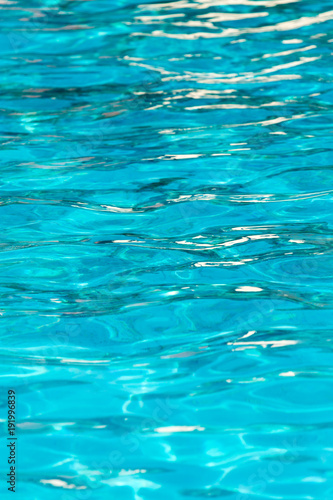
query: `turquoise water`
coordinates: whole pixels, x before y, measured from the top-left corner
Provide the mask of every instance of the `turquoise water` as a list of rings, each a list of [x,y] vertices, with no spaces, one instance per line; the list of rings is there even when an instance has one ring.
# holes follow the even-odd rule
[[[34,1],[0,1],[1,21],[1,134],[2,152],[0,212],[1,420],[3,435],[7,436],[7,390],[16,390],[17,414],[17,498],[24,500],[169,500],[219,498],[230,500],[333,500],[332,240],[332,104],[333,2],[301,0],[150,0]],[[1,440],[1,498],[11,495],[3,481],[8,471],[6,444]]]

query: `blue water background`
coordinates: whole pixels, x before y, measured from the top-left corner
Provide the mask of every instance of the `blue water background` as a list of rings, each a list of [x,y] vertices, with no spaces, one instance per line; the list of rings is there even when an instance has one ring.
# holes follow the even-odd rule
[[[333,500],[332,265],[332,103],[333,1],[285,0],[141,0],[44,1],[4,0],[0,2],[1,26],[1,130],[0,238],[1,422],[4,437],[7,432],[7,389],[17,392],[18,478],[16,500],[176,500],[215,498],[231,500]],[[4,483],[7,450],[1,440],[1,498],[13,498]]]

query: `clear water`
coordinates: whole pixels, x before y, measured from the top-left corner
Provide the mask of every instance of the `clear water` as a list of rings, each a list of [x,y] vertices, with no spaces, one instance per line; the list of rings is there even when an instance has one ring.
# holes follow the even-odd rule
[[[1,1],[1,245],[1,421],[6,434],[7,389],[17,391],[18,453],[18,478],[16,498],[27,500],[179,500],[189,498],[224,498],[232,500],[333,500],[332,414],[333,407],[332,332],[332,102],[333,2],[325,0],[167,0]],[[3,482],[7,469],[5,444],[2,440],[0,469]],[[12,495],[2,481],[2,497]]]

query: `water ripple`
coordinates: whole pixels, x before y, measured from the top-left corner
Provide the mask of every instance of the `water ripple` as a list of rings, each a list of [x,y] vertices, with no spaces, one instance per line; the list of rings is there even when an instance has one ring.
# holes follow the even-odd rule
[[[3,395],[10,388],[17,390],[18,472],[17,492],[20,498],[114,498],[133,500],[200,498],[227,498],[238,500],[332,500],[332,431],[332,246],[332,82],[333,12],[330,0],[183,0],[135,2],[131,0],[47,1],[1,0],[1,114],[2,176],[0,182],[0,301],[1,331],[0,358]],[[0,420],[6,434],[5,395]]]

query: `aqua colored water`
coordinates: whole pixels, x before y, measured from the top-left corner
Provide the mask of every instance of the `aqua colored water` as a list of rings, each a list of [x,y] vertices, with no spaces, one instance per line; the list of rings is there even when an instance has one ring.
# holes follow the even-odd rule
[[[0,456],[1,498],[13,498],[7,488],[7,391],[16,390],[17,450],[16,500],[171,500],[217,498],[232,500],[333,500],[332,209],[333,2],[326,0],[141,0],[42,1],[1,0],[1,138],[2,150],[0,207],[1,423],[3,434]]]

